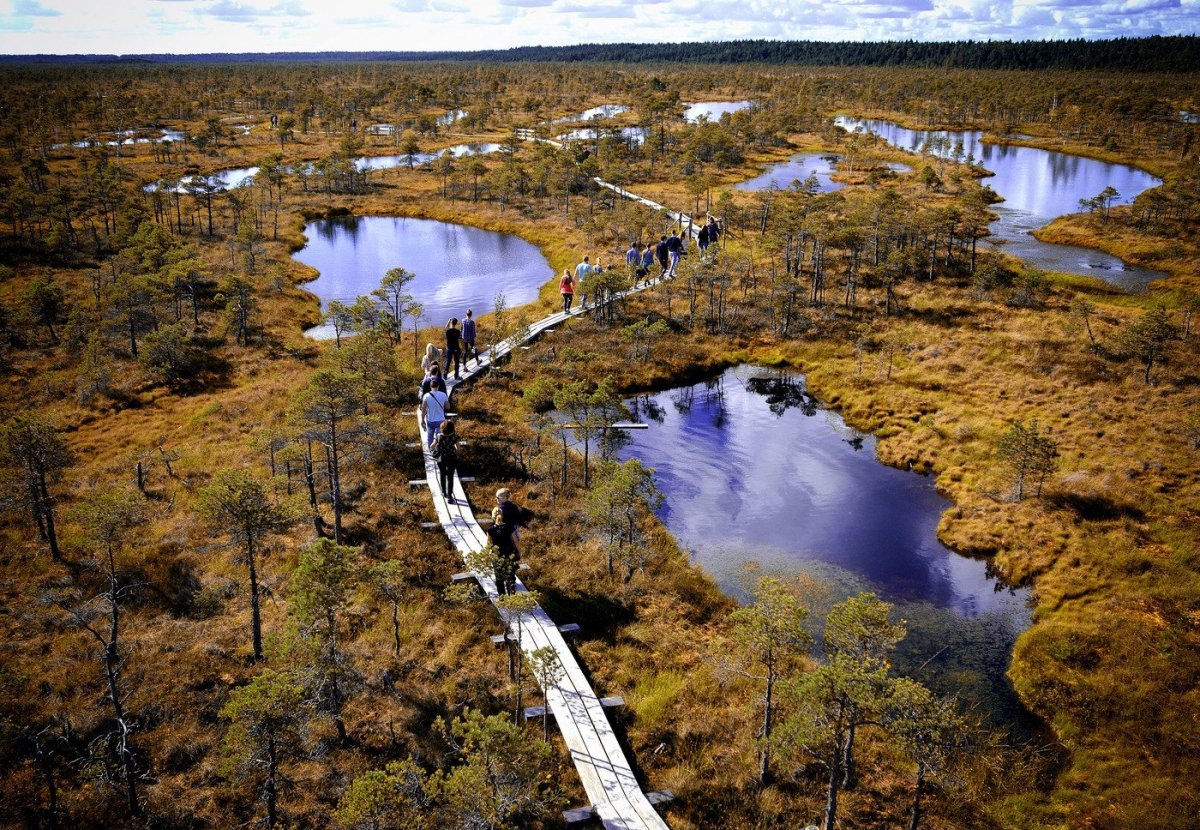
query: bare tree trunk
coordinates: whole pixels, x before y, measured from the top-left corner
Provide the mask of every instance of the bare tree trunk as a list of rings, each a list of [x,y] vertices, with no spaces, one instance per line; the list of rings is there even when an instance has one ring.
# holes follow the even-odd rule
[[[915,790],[913,799],[911,819],[909,823],[908,830],[918,830],[919,825],[922,813],[921,802],[923,791],[925,771],[925,764],[919,761],[918,766]]]
[[[250,583],[251,595],[252,629],[252,637],[254,660],[261,660],[263,656],[262,645],[260,599],[260,590],[257,575],[253,541],[248,543],[247,560]]]

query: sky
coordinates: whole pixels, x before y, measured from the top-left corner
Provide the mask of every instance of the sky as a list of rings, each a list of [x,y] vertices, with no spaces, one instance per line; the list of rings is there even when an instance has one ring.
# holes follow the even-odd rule
[[[0,54],[97,54],[387,50],[404,51],[500,49],[518,46],[618,42],[665,42],[747,39],[856,41],[869,40],[1010,40],[1200,34],[1200,0],[767,0],[0,0]]]

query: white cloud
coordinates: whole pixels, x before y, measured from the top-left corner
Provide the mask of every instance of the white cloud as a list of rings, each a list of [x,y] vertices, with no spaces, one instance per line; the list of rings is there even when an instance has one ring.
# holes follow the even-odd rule
[[[529,45],[568,45],[584,43],[748,39],[882,40],[1025,39],[1195,33],[1200,31],[1200,0],[845,0],[837,5],[823,0],[446,0],[146,0],[103,0],[103,14],[97,14],[98,0],[7,0],[9,13],[0,12],[0,53],[71,52],[115,53],[236,51],[409,50],[474,50]]]
[[[60,16],[62,12],[56,9],[47,7],[37,0],[15,0],[13,6],[13,14],[16,16],[29,16],[52,17]]]

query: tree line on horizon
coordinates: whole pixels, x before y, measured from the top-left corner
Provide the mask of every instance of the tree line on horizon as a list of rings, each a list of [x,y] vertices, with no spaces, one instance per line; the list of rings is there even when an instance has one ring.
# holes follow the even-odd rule
[[[820,66],[895,66],[1014,70],[1099,70],[1106,71],[1191,73],[1200,65],[1200,36],[1185,35],[1103,40],[950,41],[922,42],[910,40],[855,42],[741,40],[710,42],[581,44],[568,46],[524,46],[501,50],[455,51],[343,51],[109,55],[0,55],[0,63],[101,63],[122,62],[243,63],[305,61],[382,61],[503,63],[524,62],[589,62],[738,64],[744,63]]]

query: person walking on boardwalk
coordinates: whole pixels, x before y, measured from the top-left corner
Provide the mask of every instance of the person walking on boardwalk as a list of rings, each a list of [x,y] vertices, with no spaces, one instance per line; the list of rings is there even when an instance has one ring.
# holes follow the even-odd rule
[[[707,224],[709,245],[714,248],[714,258],[715,256],[715,251],[721,232],[720,224],[715,217],[710,216]]]
[[[667,240],[667,249],[669,257],[669,267],[667,271],[666,276],[673,279],[683,250],[683,245],[681,240],[677,231],[672,230],[672,234]]]
[[[443,374],[448,376],[452,359],[454,364],[454,379],[460,379],[461,350],[461,332],[458,327],[458,319],[453,317],[448,321],[445,331],[446,346],[445,351],[445,362]]]
[[[495,581],[499,595],[515,594],[516,575],[519,561],[519,555],[513,535],[514,527],[505,522],[503,511],[497,506],[492,512],[493,523],[485,532],[493,548],[493,565]]]
[[[419,396],[423,396],[430,391],[434,389],[439,389],[444,392],[447,391],[444,380],[442,376],[440,365],[435,363],[430,367],[430,371],[422,380],[419,392]]]
[[[650,279],[650,271],[654,264],[655,260],[655,245],[647,243],[642,253],[641,260],[641,265],[638,274],[648,282]]]
[[[587,290],[585,282],[588,276],[592,273],[593,269],[588,256],[584,256],[582,261],[576,266],[574,274],[574,288],[581,294],[581,301],[580,306],[581,310],[586,309],[587,303]]]
[[[701,227],[698,233],[697,242],[701,261],[704,261],[709,243],[709,229],[707,224]]]
[[[633,286],[636,287],[639,277],[638,273],[641,255],[640,250],[640,243],[635,242],[626,250],[626,262],[628,275],[632,280]]]
[[[458,461],[457,454],[459,439],[456,432],[454,422],[448,419],[443,421],[436,436],[430,448],[431,455],[436,462],[439,472],[439,480],[444,498],[449,502],[454,503],[453,486]]]
[[[473,352],[477,363],[479,363],[479,355],[476,346],[476,322],[473,318],[473,313],[472,309],[467,309],[462,323],[461,332],[461,337],[463,345],[463,352],[464,366],[468,364]]]
[[[495,496],[496,506],[504,515],[506,524],[513,528],[512,533],[514,541],[520,541],[520,529],[523,525],[523,510],[511,500],[511,492],[507,487],[496,490]]]
[[[574,284],[573,279],[569,270],[565,269],[560,279],[560,293],[563,299],[563,313],[570,313],[572,304],[574,292]]]
[[[441,353],[434,344],[428,343],[423,357],[421,361],[421,367],[424,374],[429,375],[432,366],[441,364]]]
[[[448,402],[448,396],[444,388],[432,388],[422,396],[420,407],[421,420],[426,430],[426,445],[430,447],[442,424],[446,419],[446,409]]]
[[[658,262],[661,267],[660,279],[665,277],[667,273],[669,265],[669,261],[668,238],[664,235],[656,246],[655,250]]]

